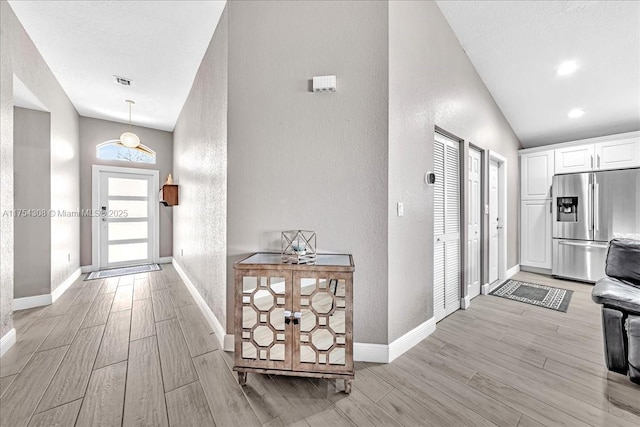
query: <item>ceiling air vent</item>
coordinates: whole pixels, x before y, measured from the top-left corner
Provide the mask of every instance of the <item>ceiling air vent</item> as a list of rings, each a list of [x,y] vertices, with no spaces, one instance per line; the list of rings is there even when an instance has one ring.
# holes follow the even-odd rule
[[[123,77],[116,76],[114,75],[115,78],[117,83],[126,86],[130,86],[131,84],[131,80]]]

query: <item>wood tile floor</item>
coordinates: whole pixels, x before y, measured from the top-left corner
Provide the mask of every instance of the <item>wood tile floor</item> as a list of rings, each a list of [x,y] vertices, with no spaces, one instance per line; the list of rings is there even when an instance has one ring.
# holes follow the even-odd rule
[[[5,426],[105,426],[109,425],[190,426],[281,426],[285,425],[308,426],[419,426],[423,425],[448,426],[640,426],[640,388],[619,375],[608,373],[604,367],[599,307],[590,300],[591,286],[519,272],[518,279],[564,287],[575,291],[567,314],[491,296],[480,296],[473,300],[470,309],[456,312],[438,324],[435,333],[389,365],[358,363],[352,395],[341,393],[342,382],[249,375],[246,388],[240,388],[231,370],[232,356],[218,349],[217,342],[183,283],[170,265],[160,272],[75,283],[54,305],[14,313],[19,340],[0,361],[0,425]]]

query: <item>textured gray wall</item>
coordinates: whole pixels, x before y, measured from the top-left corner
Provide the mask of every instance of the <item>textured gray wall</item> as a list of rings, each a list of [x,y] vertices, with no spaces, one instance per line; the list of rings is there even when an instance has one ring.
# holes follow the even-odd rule
[[[231,264],[242,255],[259,250],[280,250],[280,230],[307,229],[316,230],[319,250],[352,253],[356,264],[354,280],[354,338],[357,342],[387,343],[387,262],[388,42],[388,6],[386,2],[268,1],[229,2],[228,212],[228,301],[232,308],[233,270]],[[337,93],[309,93],[308,80],[316,75],[337,74]],[[229,316],[226,330],[231,330],[232,320]]]
[[[431,317],[433,312],[432,300],[433,254],[433,189],[424,184],[424,172],[433,170],[433,132],[436,125],[480,147],[493,150],[507,158],[508,164],[508,224],[507,237],[508,269],[518,263],[518,205],[518,151],[520,143],[476,72],[436,4],[431,2],[390,1],[389,6],[389,272],[389,343]],[[395,208],[398,201],[404,201],[405,217],[396,217]]]
[[[174,207],[174,259],[181,266],[221,323],[225,326],[226,316],[226,269],[227,167],[227,57],[228,11],[224,10],[199,69],[190,92],[174,130],[174,178],[180,186],[180,205]]]
[[[79,206],[78,114],[5,0],[0,0],[0,7],[0,152],[0,211],[13,209],[14,188],[13,177],[13,74],[17,76],[44,105],[51,114],[51,208],[75,211]],[[56,288],[79,267],[80,228],[78,218],[69,217],[65,218],[53,218],[51,222],[51,291]],[[13,267],[14,227],[12,218],[0,216],[0,336],[12,329],[12,309],[14,272]]]
[[[172,173],[173,165],[173,134],[169,132],[136,126],[132,127],[133,131],[141,138],[141,143],[156,151],[156,164],[146,164],[126,162],[114,160],[108,161],[96,158],[96,145],[111,140],[118,139],[120,134],[129,127],[125,124],[92,118],[80,117],[80,203],[81,209],[92,209],[92,165],[96,164],[132,168],[159,170],[160,185],[164,184],[167,174]],[[159,206],[160,225],[160,257],[167,257],[172,256],[173,242],[173,211],[174,207]],[[92,233],[90,217],[82,217],[81,222],[81,254],[80,261],[82,266],[92,265]]]
[[[51,113],[15,107],[14,112],[14,209],[30,209],[47,210],[51,204]],[[51,241],[51,220],[48,216],[15,217],[14,226],[14,273],[14,298],[19,298],[47,294],[51,293],[51,263],[50,259]]]

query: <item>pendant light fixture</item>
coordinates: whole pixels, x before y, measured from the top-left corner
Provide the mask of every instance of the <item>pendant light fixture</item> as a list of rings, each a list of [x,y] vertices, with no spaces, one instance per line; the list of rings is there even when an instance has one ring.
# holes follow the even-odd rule
[[[132,104],[135,104],[135,102],[131,100],[125,100],[129,105],[129,131],[124,132],[120,137],[121,144],[127,147],[132,148],[137,148],[140,144],[140,138],[136,134],[131,131],[131,112]]]

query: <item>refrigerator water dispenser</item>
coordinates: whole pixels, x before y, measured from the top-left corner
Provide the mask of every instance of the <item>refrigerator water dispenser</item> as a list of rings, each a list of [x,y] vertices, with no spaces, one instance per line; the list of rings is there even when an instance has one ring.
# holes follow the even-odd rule
[[[557,197],[557,222],[578,222],[578,197]]]

